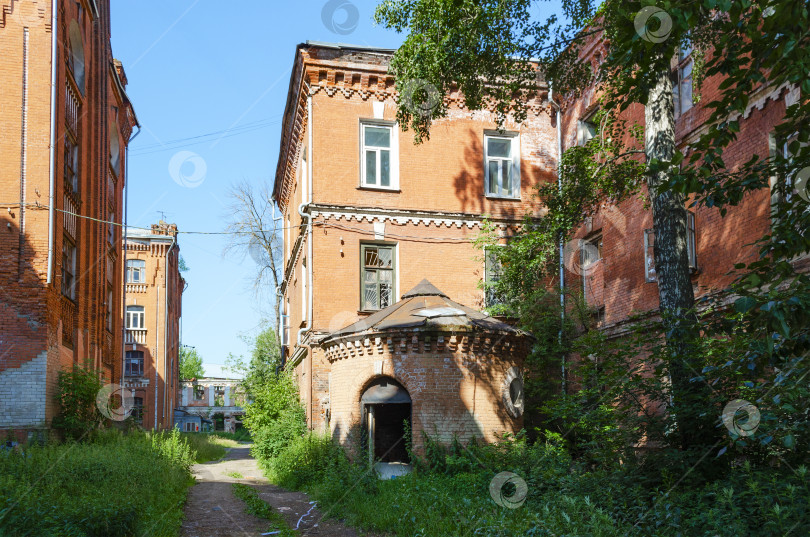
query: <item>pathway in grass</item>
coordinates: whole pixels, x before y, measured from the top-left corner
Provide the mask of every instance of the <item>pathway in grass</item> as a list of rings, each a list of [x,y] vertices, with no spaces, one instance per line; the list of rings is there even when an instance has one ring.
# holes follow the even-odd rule
[[[212,537],[273,535],[277,537],[308,535],[343,537],[358,537],[360,533],[334,520],[321,520],[321,514],[304,493],[283,490],[269,483],[249,453],[249,443],[242,447],[229,449],[224,458],[219,461],[194,465],[192,469],[197,482],[189,491],[181,533],[182,537]],[[256,501],[258,499],[269,504],[266,508]],[[233,487],[238,483],[249,487]]]

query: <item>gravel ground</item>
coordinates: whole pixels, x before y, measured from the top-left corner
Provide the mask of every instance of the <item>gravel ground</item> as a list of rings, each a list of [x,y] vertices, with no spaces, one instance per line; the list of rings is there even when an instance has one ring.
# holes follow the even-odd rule
[[[194,465],[192,470],[197,482],[189,491],[185,509],[185,516],[181,531],[182,537],[218,537],[235,536],[248,537],[259,536],[272,530],[269,521],[244,513],[245,504],[233,495],[231,483],[243,483],[257,488],[260,498],[275,508],[285,519],[290,527],[297,530],[301,535],[347,537],[357,537],[361,535],[374,535],[360,533],[334,519],[322,520],[322,514],[305,493],[288,491],[270,484],[249,452],[250,445],[246,444],[242,447],[229,449],[224,458],[219,461]],[[237,479],[227,474],[237,472],[244,477]]]

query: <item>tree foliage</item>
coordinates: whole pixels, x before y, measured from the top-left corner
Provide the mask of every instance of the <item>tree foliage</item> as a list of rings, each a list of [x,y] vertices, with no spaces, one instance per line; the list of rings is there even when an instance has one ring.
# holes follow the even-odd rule
[[[195,347],[183,346],[180,350],[179,364],[180,376],[182,380],[188,380],[197,379],[205,376],[204,369],[202,363],[202,358]]]
[[[575,96],[585,87],[595,86],[601,99],[597,134],[587,145],[566,150],[559,165],[560,185],[542,186],[537,193],[549,211],[540,218],[529,218],[508,247],[497,250],[505,271],[496,291],[507,300],[501,312],[516,315],[530,328],[541,328],[549,349],[571,339],[566,348],[583,356],[571,380],[578,392],[551,398],[545,412],[587,448],[610,445],[610,437],[622,436],[624,441],[660,441],[664,447],[715,446],[728,439],[727,446],[753,457],[804,458],[808,450],[797,450],[798,440],[808,436],[807,358],[810,347],[810,282],[795,260],[810,251],[806,175],[810,175],[809,132],[810,104],[799,96],[810,93],[808,11],[805,1],[727,0],[653,2],[616,0],[563,2],[560,15],[537,21],[530,1],[385,0],[377,10],[377,21],[408,35],[391,63],[399,92],[398,120],[415,131],[417,142],[427,135],[432,121],[446,115],[446,104],[431,97],[431,87],[441,95],[459,89],[469,108],[493,107],[500,122],[523,119],[530,99],[543,89],[534,67],[538,66],[557,96]],[[585,217],[613,209],[630,195],[650,200],[656,237],[655,258],[661,302],[661,318],[633,318],[623,339],[608,341],[584,321],[573,328],[547,322],[561,312],[542,290],[554,285],[561,242],[567,241]],[[734,267],[738,279],[725,296],[738,297],[732,310],[707,298],[694,305],[685,254],[685,204],[715,208],[721,215],[773,182],[772,227],[758,239],[759,259]],[[726,165],[726,150],[738,140],[754,94],[782,87],[797,94],[773,136],[787,148],[770,154],[756,154],[734,169]],[[691,46],[695,63],[695,99],[712,112],[705,132],[686,150],[675,146],[670,64],[680,48]],[[751,435],[726,432],[720,410],[735,397],[753,401],[761,420]],[[597,65],[581,61],[581,52],[591,38],[605,41],[607,53]],[[566,354],[562,347],[556,353],[541,355],[539,367],[557,367]],[[627,123],[629,108],[641,104],[647,113],[644,124]],[[711,79],[720,82],[717,93],[701,95],[701,86]],[[639,27],[638,21],[652,9],[660,14]],[[494,237],[484,235],[482,242],[491,245]],[[669,412],[648,413],[657,407]]]

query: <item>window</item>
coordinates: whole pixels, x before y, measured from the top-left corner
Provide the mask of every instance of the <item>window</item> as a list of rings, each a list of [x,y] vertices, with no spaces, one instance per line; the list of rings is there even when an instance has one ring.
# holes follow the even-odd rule
[[[68,33],[68,37],[70,52],[68,55],[68,65],[78,88],[83,95],[85,92],[85,62],[82,35],[78,24],[76,20],[72,20],[69,25]]]
[[[502,275],[502,266],[497,255],[496,247],[493,247],[485,249],[485,306],[488,307],[504,303],[504,301],[497,291],[494,286],[500,279]]]
[[[692,77],[693,63],[693,59],[691,55],[692,49],[691,44],[688,44],[678,50],[678,60],[677,67],[673,75],[673,94],[675,106],[675,117],[677,118],[693,107],[693,81]]]
[[[113,293],[112,289],[108,284],[107,289],[105,311],[106,323],[105,321],[107,331],[112,332],[113,316]]]
[[[127,283],[145,283],[145,260],[132,259],[126,261],[126,279]]]
[[[394,290],[394,275],[395,255],[394,246],[371,244],[361,244],[362,280],[362,291],[361,306],[362,310],[376,310],[385,308],[393,304]]]
[[[770,153],[771,159],[776,161],[776,163],[782,162],[786,167],[791,168],[795,167],[793,159],[804,144],[798,142],[798,135],[794,135],[783,141],[772,134],[769,137]],[[793,196],[798,194],[796,181],[793,173],[786,176],[771,177],[771,192],[772,213],[777,213],[777,204],[790,204],[793,200]],[[791,214],[789,210],[787,214]]]
[[[366,187],[388,189],[394,189],[398,188],[396,153],[396,132],[392,124],[362,123],[361,128],[361,186]]]
[[[108,211],[107,236],[107,241],[109,246],[113,246],[115,239],[115,226],[113,222],[115,221],[115,215],[112,211]]]
[[[519,138],[515,135],[491,135],[485,134],[484,146],[485,168],[485,192],[487,196],[509,198],[520,198],[520,169]]]
[[[655,235],[653,229],[644,229],[644,248],[645,270],[645,280],[648,282],[655,282],[656,278],[654,254],[654,243]]]
[[[70,299],[75,300],[75,287],[76,265],[76,246],[65,237],[63,238],[62,255],[62,294]]]
[[[195,432],[196,430],[196,426],[194,423],[190,422],[186,422],[184,425],[185,429],[185,432]]]
[[[603,241],[601,232],[592,235],[581,242],[580,255],[580,267],[582,271],[583,297],[588,299],[588,288],[590,271],[594,268],[596,263],[602,259],[602,251]]]
[[[687,210],[687,249],[689,266],[693,271],[697,269],[696,254],[696,236],[695,213]]]
[[[125,376],[144,376],[144,353],[141,351],[127,351],[125,359]]]
[[[143,306],[127,306],[126,311],[126,315],[127,329],[144,329],[145,327],[144,313],[145,309]]]
[[[204,400],[205,394],[205,387],[201,385],[194,385],[194,400],[196,401],[200,401]]]
[[[596,115],[598,112],[598,108],[587,115],[587,116],[579,120],[577,126],[577,145],[583,146],[595,136],[597,131]]]
[[[214,405],[219,407],[224,406],[225,387],[220,385],[214,387]]]
[[[644,236],[645,279],[648,283],[657,281],[654,256],[655,234],[654,229],[644,229]],[[687,211],[687,234],[686,241],[688,262],[691,272],[697,271],[696,248],[696,234],[695,215],[692,211]]]
[[[143,422],[144,412],[144,403],[142,397],[133,397],[133,406],[130,414],[135,421],[141,423]]]
[[[307,316],[308,302],[308,291],[307,286],[308,284],[307,279],[308,275],[306,262],[307,264],[306,258],[302,258],[301,275],[301,283],[302,281],[301,289],[302,293],[301,298],[301,306],[302,320],[306,320]]]
[[[78,145],[72,139],[70,135],[65,135],[64,174],[64,184],[66,189],[73,193],[78,193],[79,183],[79,162]]]

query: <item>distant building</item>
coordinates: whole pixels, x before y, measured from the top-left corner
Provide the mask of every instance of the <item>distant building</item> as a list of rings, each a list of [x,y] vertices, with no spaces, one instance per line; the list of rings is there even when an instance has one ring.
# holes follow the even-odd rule
[[[110,0],[4,1],[0,16],[0,202],[0,349],[0,429],[16,431],[19,438],[49,426],[58,409],[56,387],[59,370],[85,364],[101,371],[104,382],[120,382],[122,359],[122,262],[120,249],[124,181],[126,177],[126,148],[138,121],[125,90],[127,79],[122,66],[111,54]]]
[[[233,432],[242,427],[244,395],[239,386],[241,381],[237,379],[207,377],[198,379],[182,381],[181,401],[178,409],[181,413],[175,413],[175,426],[183,431],[194,432],[197,425],[203,431],[204,424],[195,421],[194,416],[200,416],[213,422],[213,429],[218,431]]]
[[[123,254],[126,258],[125,269],[126,293],[125,323],[126,327],[123,388],[131,390],[134,406],[131,416],[146,429],[166,429],[172,427],[180,386],[179,372],[180,322],[185,281],[179,272],[179,246],[177,242],[177,225],[162,222],[151,226],[151,231],[128,229]]]

